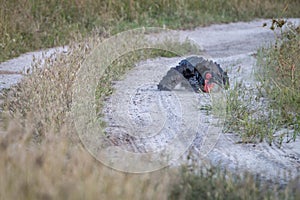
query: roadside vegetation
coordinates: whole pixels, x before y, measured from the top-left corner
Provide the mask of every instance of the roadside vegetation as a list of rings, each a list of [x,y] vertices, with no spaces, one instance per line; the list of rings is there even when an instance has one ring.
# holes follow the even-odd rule
[[[292,131],[292,135],[289,136],[294,140],[300,133],[300,55],[300,26],[296,27],[292,24],[287,24],[287,30],[283,31],[281,35],[279,35],[275,45],[269,49],[262,49],[259,53],[257,74],[256,75],[261,84],[260,96],[268,98],[270,107],[271,110],[276,110],[278,114],[276,116],[280,125],[287,129]],[[277,28],[281,28],[277,21],[273,21],[273,25],[270,29]],[[283,133],[283,137],[288,137],[287,133]]]
[[[234,174],[212,167],[194,166],[192,167],[182,167],[180,174],[177,178],[177,182],[173,183],[168,198],[174,200],[180,199],[191,200],[197,200],[201,199],[210,200],[224,200],[231,199],[235,200],[250,199],[269,199],[276,200],[285,199],[294,200],[298,199],[300,194],[298,189],[299,185],[299,178],[292,180],[284,190],[275,185],[271,186],[265,182],[261,182],[260,178],[246,173]]]
[[[287,22],[281,19],[277,20],[274,19],[271,27],[265,27],[274,30],[279,28],[280,32],[277,36],[277,40],[275,45],[268,48],[263,48],[259,50],[257,56],[258,60],[255,75],[257,84],[251,86],[247,86],[242,82],[236,83],[232,89],[228,92],[227,107],[228,116],[226,126],[228,132],[232,131],[237,132],[241,135],[241,142],[254,143],[266,141],[271,145],[275,144],[280,147],[283,142],[293,142],[300,133],[300,118],[299,114],[300,102],[300,59],[299,55],[300,51],[300,29],[292,24],[287,23],[286,30],[282,30],[282,26]]]
[[[72,102],[72,87],[76,72],[88,54],[106,37],[119,31],[141,26],[164,26],[175,28],[187,28],[219,22],[227,22],[252,19],[256,17],[271,17],[280,15],[298,17],[299,0],[290,0],[287,4],[280,1],[239,1],[233,0],[225,1],[198,1],[194,0],[182,1],[146,1],[110,1],[104,2],[92,1],[9,1],[1,0],[0,12],[0,62],[31,50],[67,44],[70,48],[66,54],[57,54],[55,59],[49,58],[43,63],[37,61],[30,74],[26,75],[22,83],[4,92],[3,112],[1,112],[1,123],[6,131],[0,133],[0,199],[170,199],[263,199],[300,199],[299,178],[291,181],[286,187],[280,188],[276,186],[265,185],[251,175],[246,174],[236,175],[214,168],[202,168],[194,165],[192,169],[184,167],[180,170],[167,168],[160,171],[141,175],[121,173],[106,167],[91,157],[80,142],[68,113]],[[290,49],[296,50],[293,55],[299,55],[299,35],[287,34],[278,43],[277,47],[273,47],[269,50],[265,49],[260,52],[260,66],[271,66],[262,70],[270,77],[284,75],[290,84],[280,81],[258,94],[270,100],[270,106],[279,112],[289,111],[287,116],[283,115],[278,124],[288,124],[295,128],[299,120],[299,69],[299,64],[290,53]],[[157,56],[174,56],[168,52],[155,50],[133,52],[119,59],[108,70],[113,70],[112,76],[105,77],[97,94],[100,106],[104,97],[112,92],[111,84],[118,74],[122,74],[132,67],[134,63],[140,60]],[[243,94],[231,94],[234,101],[231,108],[235,115],[245,120]],[[174,43],[170,43],[187,52],[196,50],[189,43]],[[260,79],[262,84],[272,83],[272,79]],[[281,95],[285,95],[278,102],[271,101]],[[277,66],[280,73],[273,74]],[[249,138],[257,137],[258,131]],[[283,90],[277,90],[278,83]],[[249,140],[247,134],[241,137]],[[254,120],[250,125],[258,125]],[[297,110],[296,115],[291,112]]]
[[[126,30],[143,26],[175,28],[191,28],[202,25],[208,25],[214,23],[222,23],[238,21],[245,21],[257,18],[288,17],[299,17],[299,0],[288,0],[284,1],[278,0],[253,0],[249,1],[243,0],[213,0],[209,1],[205,0],[161,0],[153,1],[141,0],[137,1],[129,0],[125,1],[119,0],[105,1],[83,0],[58,1],[54,0],[45,1],[41,0],[0,0],[0,62],[16,56],[22,53],[43,48],[66,45],[80,34],[84,36],[89,35],[91,31],[95,32],[102,36],[106,36]]]

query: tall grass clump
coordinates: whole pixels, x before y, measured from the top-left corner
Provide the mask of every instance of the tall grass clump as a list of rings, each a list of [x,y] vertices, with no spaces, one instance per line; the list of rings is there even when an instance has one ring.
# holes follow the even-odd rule
[[[246,86],[242,81],[235,84],[227,93],[227,117],[225,125],[225,132],[235,132],[240,134],[241,138],[241,142],[249,142],[253,143],[267,141],[271,146],[274,142],[280,146],[284,140],[286,142],[294,141],[300,132],[300,119],[299,115],[300,101],[300,68],[299,63],[300,59],[299,55],[300,51],[300,29],[282,19],[277,20],[273,18],[270,29],[276,34],[277,40],[274,46],[260,49],[257,55],[258,58],[255,73],[256,83]],[[276,29],[280,29],[279,33]]]
[[[295,139],[300,132],[300,115],[299,117],[300,109],[300,40],[300,28],[288,23],[285,30],[280,31],[282,32],[278,37],[275,45],[267,49],[263,48],[259,53],[257,75],[258,80],[262,82],[263,89],[261,92],[261,96],[268,98],[271,108],[278,112],[277,118],[281,125],[293,132],[292,138]],[[276,28],[283,29],[284,20],[273,20],[273,24],[270,29],[274,30]]]
[[[101,35],[112,33],[112,34],[133,28],[144,26],[155,26],[173,28],[190,28],[201,25],[207,25],[213,23],[219,23],[249,20],[255,18],[290,17],[299,17],[298,9],[300,5],[299,1],[295,0],[289,0],[285,1],[277,0],[268,0],[264,1],[256,0],[213,0],[209,1],[203,0],[161,0],[151,1],[141,0],[137,1],[129,0],[125,1],[117,0],[108,1],[80,0],[61,1],[51,0],[46,1],[40,0],[0,0],[0,62],[16,56],[22,53],[38,49],[69,44],[78,33],[82,35],[87,35],[92,31],[96,32]]]

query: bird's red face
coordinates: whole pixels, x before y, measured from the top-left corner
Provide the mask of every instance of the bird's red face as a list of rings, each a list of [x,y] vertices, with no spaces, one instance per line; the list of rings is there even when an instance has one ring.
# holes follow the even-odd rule
[[[213,83],[209,80],[213,77],[212,76],[210,73],[206,73],[205,77],[204,86],[204,92],[209,93],[210,92],[214,85],[214,83]]]

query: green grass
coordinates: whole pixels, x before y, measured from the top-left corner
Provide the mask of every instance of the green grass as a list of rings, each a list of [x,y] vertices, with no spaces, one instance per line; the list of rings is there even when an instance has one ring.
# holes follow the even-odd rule
[[[135,1],[131,0],[123,1],[119,0],[107,1],[81,0],[60,1],[52,0],[47,1],[39,0],[0,0],[0,62],[19,55],[20,54],[26,52],[55,46],[66,45],[79,35],[85,36],[90,34],[90,32],[95,32],[102,36],[106,36],[130,29],[143,26],[155,26],[173,28],[191,28],[196,26],[237,21],[245,21],[258,18],[299,17],[298,9],[300,5],[299,1],[295,0],[289,0],[285,1],[277,0],[268,0],[264,1],[256,0],[251,1],[241,0],[178,0],[174,1],[168,0],[163,0],[149,1],[143,0]]]
[[[252,88],[247,87],[241,82],[236,84],[233,88],[228,91],[227,98],[227,107],[228,117],[226,123],[226,128],[225,132],[236,132],[240,134],[241,138],[241,142],[249,142],[254,143],[266,141],[271,145],[275,142],[281,145],[283,141],[287,142],[294,141],[300,133],[300,127],[299,129],[300,119],[299,115],[300,109],[300,64],[299,66],[300,59],[299,55],[300,51],[300,33],[299,28],[290,26],[288,32],[283,32],[277,39],[275,46],[260,49],[258,53],[258,60],[255,74],[256,76],[257,84],[252,86]],[[270,27],[275,28],[277,22],[276,23]]]
[[[269,49],[261,49],[259,54],[257,76],[258,80],[262,82],[263,91],[261,91],[261,96],[267,97],[269,100],[270,108],[278,112],[277,119],[281,125],[293,130],[293,138],[300,134],[300,115],[299,117],[300,109],[300,56],[300,27],[295,27],[291,24],[286,31],[277,39],[277,44]]]
[[[271,145],[275,142],[282,142],[282,138],[278,138],[275,134],[284,125],[280,123],[278,113],[274,110],[270,109],[269,105],[267,103],[263,103],[264,99],[260,98],[256,90],[261,90],[263,87],[260,85],[256,85],[256,87],[251,88],[247,87],[242,83],[236,83],[233,88],[228,91],[227,96],[227,117],[225,123],[225,128],[224,132],[231,132],[238,133],[241,138],[240,143],[256,143],[266,141]]]
[[[300,194],[296,185],[292,185],[299,181],[299,178],[294,179],[286,189],[279,189],[279,185],[275,184],[271,186],[260,181],[259,178],[246,173],[237,175],[213,167],[199,167],[194,166],[194,170],[191,170],[186,167],[182,167],[178,181],[179,182],[174,183],[168,198],[173,200],[177,199],[196,200],[200,199],[211,200],[223,200],[229,199],[233,200],[248,199],[287,199],[291,200],[300,198]]]

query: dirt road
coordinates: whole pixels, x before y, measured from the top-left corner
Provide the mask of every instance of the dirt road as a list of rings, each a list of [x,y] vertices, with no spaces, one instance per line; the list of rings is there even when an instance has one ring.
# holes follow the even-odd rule
[[[199,109],[199,105],[209,101],[209,97],[205,94],[197,94],[196,97],[190,95],[188,100],[181,99],[180,95],[184,96],[180,88],[175,93],[158,91],[156,86],[171,66],[175,67],[182,58],[159,58],[145,61],[140,63],[126,75],[124,79],[115,84],[116,91],[107,101],[104,109],[105,119],[108,126],[106,130],[113,145],[117,146],[125,151],[136,153],[146,153],[158,151],[168,147],[177,134],[186,134],[188,128],[188,136],[193,138],[192,144],[179,160],[175,161],[171,159],[174,166],[179,162],[187,163],[186,159],[187,155],[197,161],[203,162],[203,157],[214,165],[218,165],[231,170],[247,171],[267,179],[277,180],[283,183],[291,177],[299,176],[300,167],[300,139],[293,143],[284,143],[282,148],[271,146],[264,142],[256,145],[250,144],[238,144],[239,136],[235,134],[223,134],[221,128],[216,128],[214,117]],[[261,25],[265,22],[270,22],[270,20],[260,20],[247,23],[234,23],[222,25],[214,25],[189,31],[179,31],[180,37],[192,40],[204,49],[206,57],[217,62],[229,72],[231,85],[241,80],[247,85],[255,87],[255,83],[252,72],[257,60],[254,55],[259,47],[267,46],[275,41],[274,33]],[[189,139],[178,145],[179,151],[183,151],[189,145]],[[182,114],[184,110],[190,113],[189,117]],[[211,139],[214,144],[208,144],[207,138]],[[293,19],[299,23],[299,19]]]

